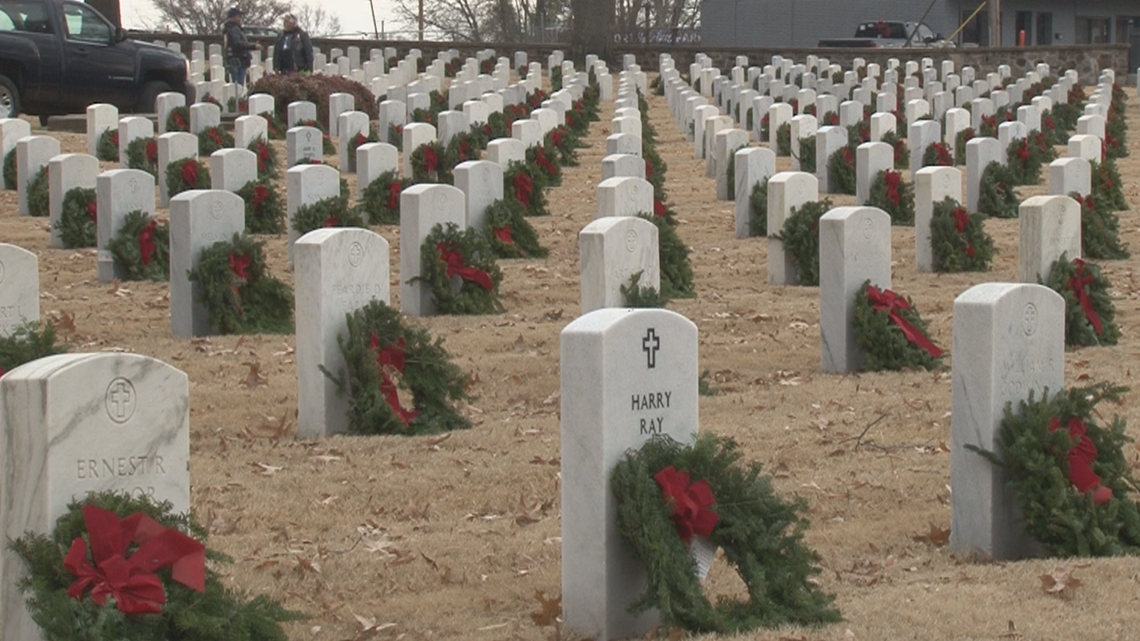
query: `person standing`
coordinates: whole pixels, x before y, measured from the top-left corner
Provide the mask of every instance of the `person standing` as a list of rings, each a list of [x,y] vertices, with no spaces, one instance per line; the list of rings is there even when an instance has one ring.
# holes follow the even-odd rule
[[[285,74],[297,72],[306,73],[312,73],[313,57],[313,50],[309,34],[299,27],[295,14],[289,14],[284,17],[283,23],[284,29],[282,33],[278,35],[273,56],[275,70],[279,73]]]
[[[227,12],[227,19],[223,25],[224,63],[231,82],[244,86],[247,72],[252,62],[252,51],[261,49],[261,45],[249,42],[242,29],[243,11],[237,7],[231,7]]]

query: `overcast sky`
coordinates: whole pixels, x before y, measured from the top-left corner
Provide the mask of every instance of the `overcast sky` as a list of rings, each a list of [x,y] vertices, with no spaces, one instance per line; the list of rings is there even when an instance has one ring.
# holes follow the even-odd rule
[[[368,0],[309,0],[310,3],[317,4],[338,17],[343,32],[372,31],[372,16]],[[141,28],[144,21],[157,22],[157,16],[151,0],[121,0],[122,21],[125,28]],[[391,0],[375,0],[377,27],[383,32],[402,28],[396,19]],[[305,3],[298,0],[298,4]]]

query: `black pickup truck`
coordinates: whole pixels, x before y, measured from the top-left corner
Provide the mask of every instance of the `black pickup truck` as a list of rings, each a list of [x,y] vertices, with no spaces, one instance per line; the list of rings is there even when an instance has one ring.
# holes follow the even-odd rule
[[[186,92],[188,61],[182,54],[161,47],[127,39],[125,33],[88,5],[66,0],[0,0],[0,117],[14,117],[21,113],[37,115],[44,121],[49,115],[84,113],[89,103],[112,103],[125,112],[153,112],[156,95],[168,91]]]

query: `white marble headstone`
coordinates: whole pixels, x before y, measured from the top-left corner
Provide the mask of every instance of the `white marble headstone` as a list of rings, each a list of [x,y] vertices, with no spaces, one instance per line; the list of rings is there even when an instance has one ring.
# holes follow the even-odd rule
[[[660,289],[659,233],[657,227],[652,223],[637,216],[599,218],[587,225],[579,234],[579,248],[581,276],[581,313],[586,314],[602,307],[625,307],[625,300],[620,290],[622,286],[628,286],[633,274],[640,272],[639,286]]]
[[[1052,264],[1065,253],[1068,260],[1081,257],[1082,246],[1081,205],[1070,196],[1054,196],[1033,196],[1022,202],[1019,209],[1019,253],[1018,257],[1019,281],[1030,283],[1047,281]]]
[[[171,328],[174,336],[184,338],[206,335],[217,329],[211,326],[206,308],[199,302],[197,292],[199,285],[190,281],[188,273],[199,264],[201,251],[218,242],[231,242],[235,234],[241,234],[245,229],[244,202],[237,194],[222,190],[189,190],[172,197],[170,204],[170,277],[169,292]]]
[[[310,231],[295,243],[295,309],[304,311],[296,316],[296,351],[298,394],[298,437],[303,438],[319,438],[347,431],[347,399],[338,397],[335,384],[321,371],[320,366],[337,376],[346,366],[336,338],[347,331],[345,316],[374,300],[389,304],[389,244],[383,237],[369,230],[358,228],[327,228]]]
[[[38,257],[33,253],[13,244],[0,243],[0,338],[9,335],[15,327],[26,321],[36,321],[40,318]]]
[[[133,211],[142,211],[153,217],[156,209],[155,190],[155,178],[146,171],[131,169],[116,169],[103,172],[96,177],[97,217],[97,276],[100,283],[108,283],[124,275],[115,266],[111,252],[107,248],[110,242],[118,233],[127,214]]]
[[[63,241],[57,226],[62,216],[63,201],[70,190],[76,188],[95,189],[97,176],[99,172],[99,162],[95,156],[86,154],[62,154],[52,158],[49,162],[49,212],[51,224],[50,245],[54,248],[64,248]]]

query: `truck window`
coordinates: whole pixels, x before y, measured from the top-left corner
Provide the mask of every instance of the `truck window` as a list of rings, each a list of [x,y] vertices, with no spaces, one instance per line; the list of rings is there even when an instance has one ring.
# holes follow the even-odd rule
[[[0,7],[0,30],[7,31],[20,31],[33,33],[48,34],[53,33],[52,23],[47,13],[46,6],[43,2],[5,2]]]
[[[74,4],[64,4],[63,9],[68,39],[95,43],[108,44],[112,41],[110,27],[100,17],[96,12],[86,6]]]

